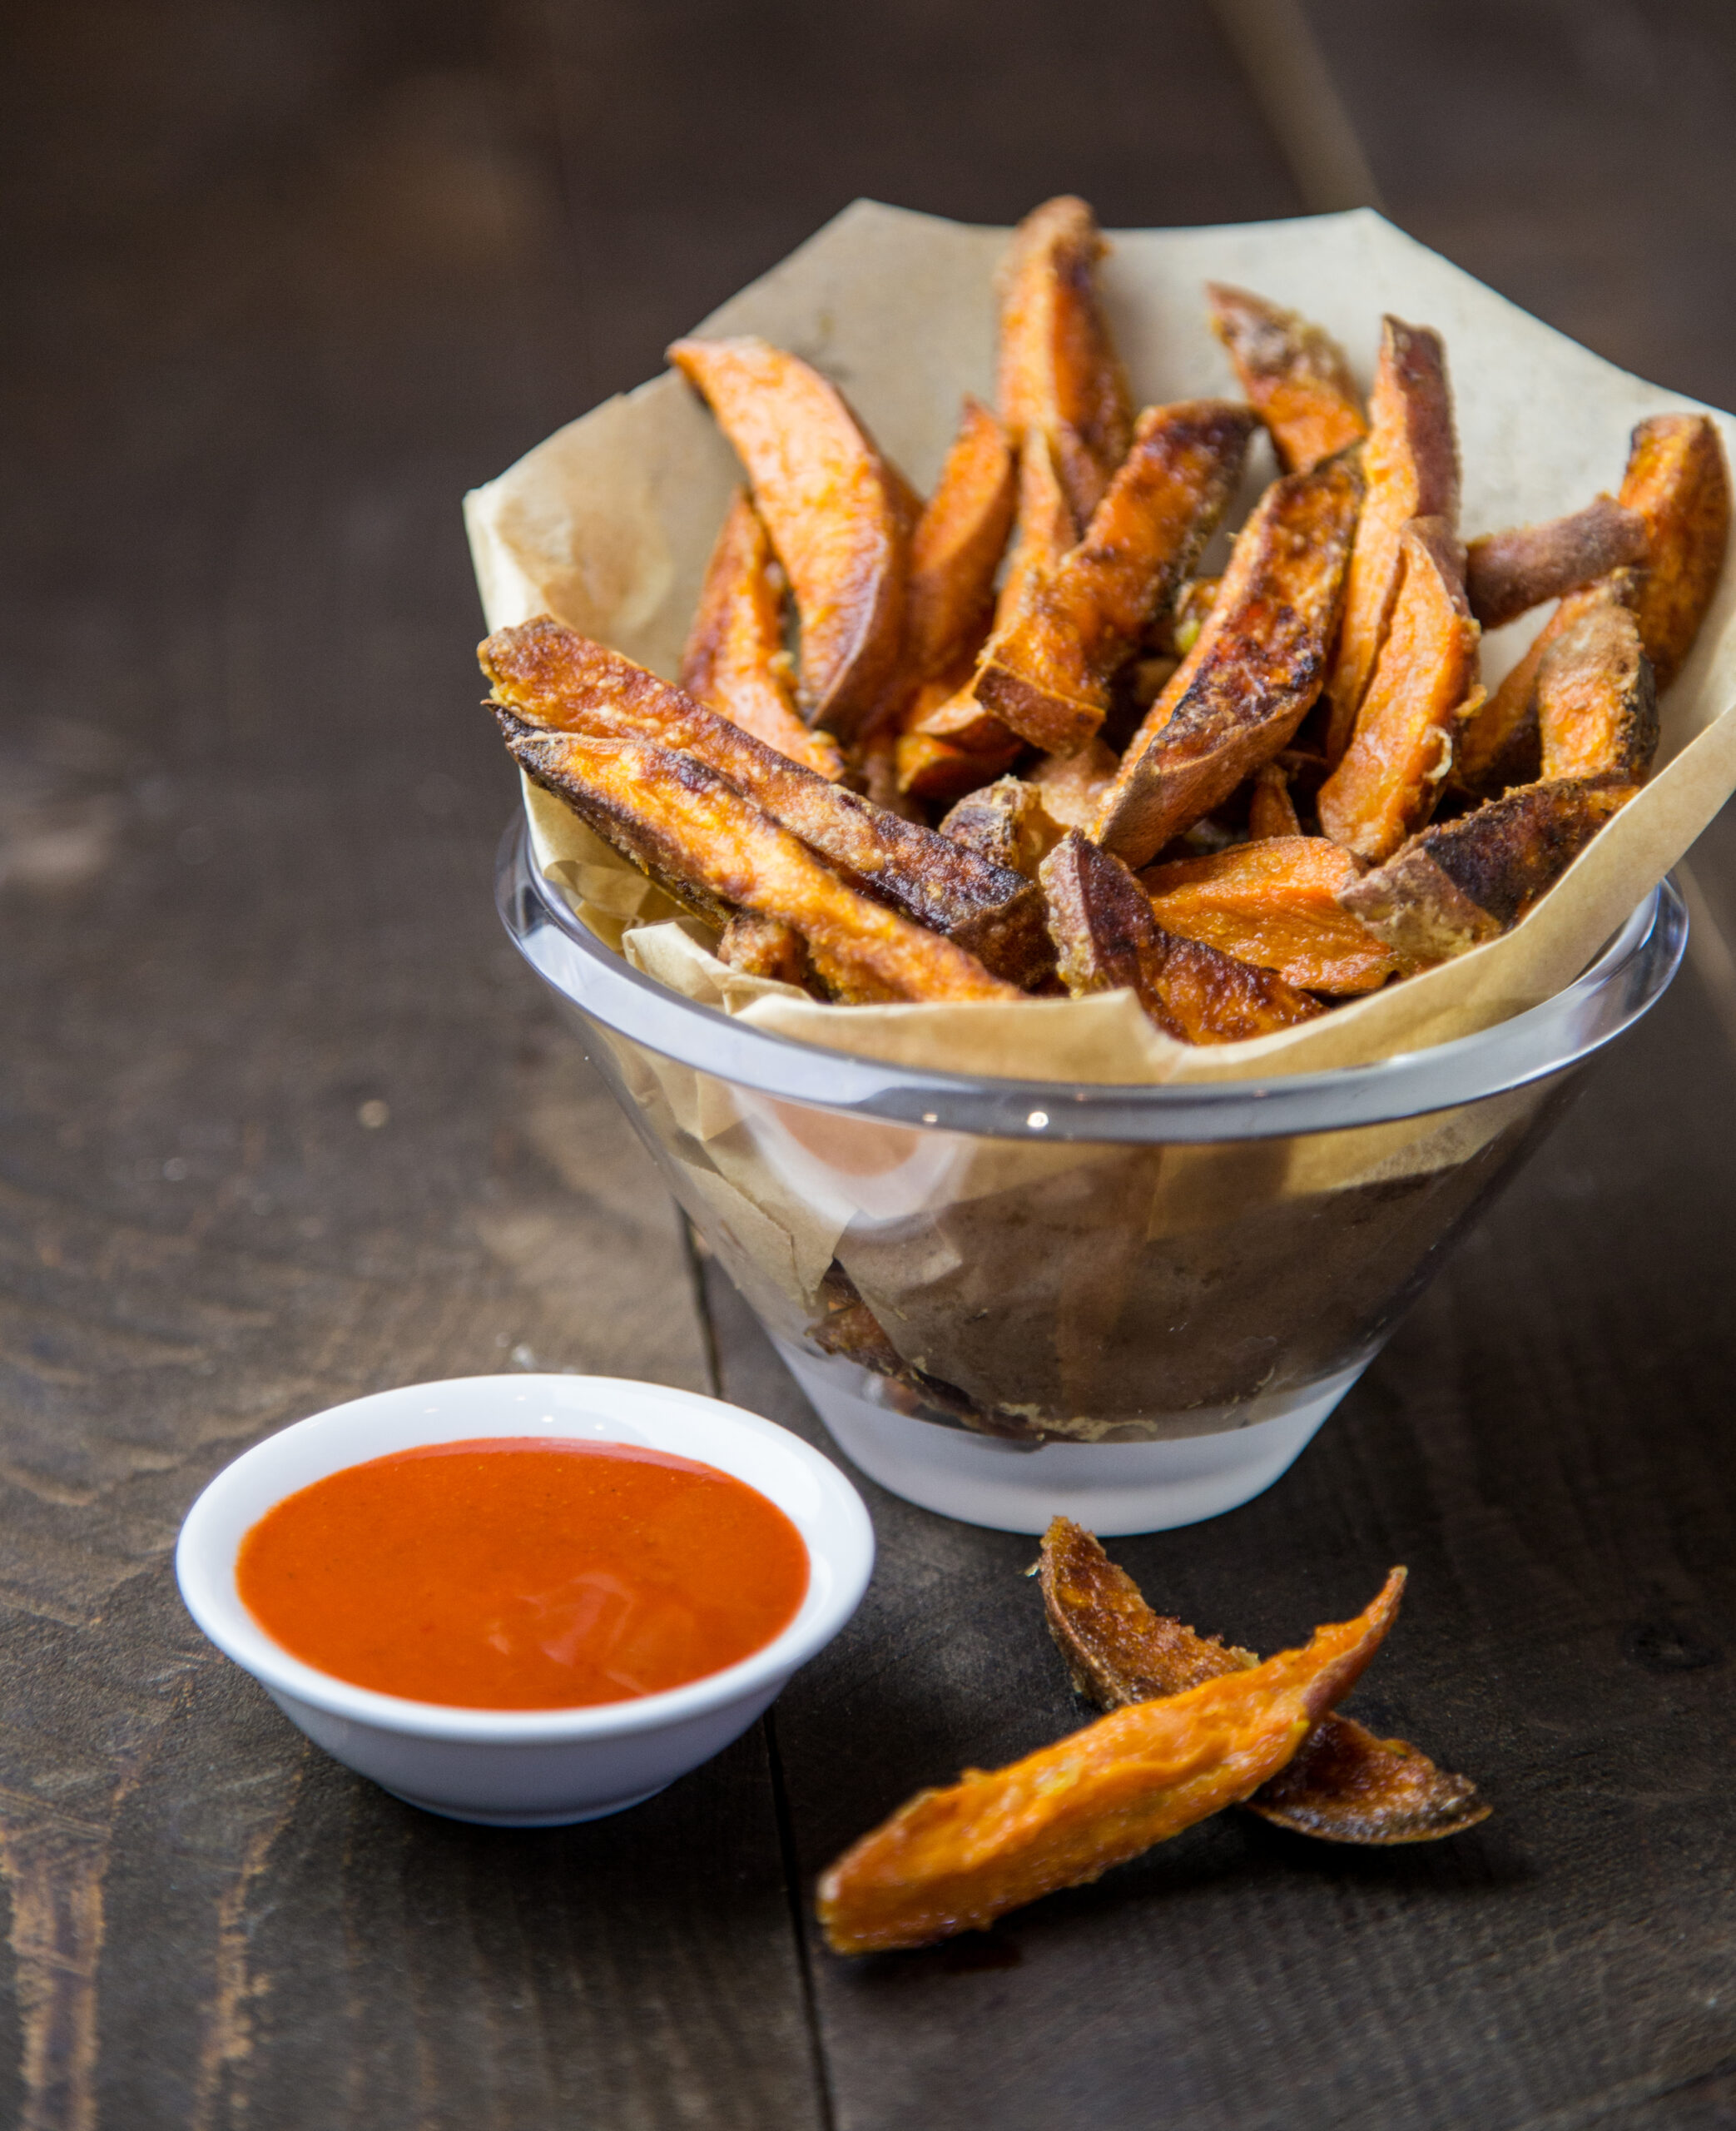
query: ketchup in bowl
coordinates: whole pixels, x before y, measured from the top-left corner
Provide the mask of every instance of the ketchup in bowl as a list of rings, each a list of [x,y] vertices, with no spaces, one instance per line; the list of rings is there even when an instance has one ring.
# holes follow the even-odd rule
[[[495,1710],[553,1709],[620,1701],[680,1686],[737,1663],[770,1642],[793,1620],[809,1585],[808,1552],[793,1522],[758,1490],[717,1468],[654,1449],[592,1440],[497,1436],[419,1447],[345,1468],[280,1500],[246,1532],[236,1563],[236,1590],[259,1625],[295,1658],[356,1686],[422,1701]]]

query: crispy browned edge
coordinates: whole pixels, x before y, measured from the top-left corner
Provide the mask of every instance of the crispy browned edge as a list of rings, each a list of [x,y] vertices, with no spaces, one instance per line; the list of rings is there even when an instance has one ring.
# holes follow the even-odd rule
[[[1648,549],[1644,520],[1607,494],[1600,494],[1580,511],[1541,524],[1508,529],[1472,540],[1466,551],[1466,587],[1471,613],[1486,629],[1503,627],[1540,604],[1580,589],[1620,566],[1644,564]]]
[[[541,729],[497,706],[495,717],[514,758],[530,777],[564,801],[596,832],[655,881],[724,930],[737,909],[775,920],[801,932],[816,971],[845,1003],[1014,998],[1021,996],[953,941],[856,892],[797,837],[699,758],[637,734],[608,734]]]
[[[794,762],[634,663],[546,616],[486,638],[478,654],[497,702],[548,729],[639,732],[702,759],[841,872],[847,881],[971,951],[998,975],[1024,986],[1043,981],[1053,967],[1040,892],[1020,877]]]
[[[738,911],[724,926],[717,950],[717,959],[743,974],[803,986],[810,976],[807,948],[801,934],[792,926],[774,919]]]
[[[1362,476],[1352,455],[1327,460],[1309,473],[1283,476],[1271,484],[1238,539],[1228,569],[1198,638],[1131,742],[1093,827],[1095,841],[1133,866],[1144,865],[1167,842],[1222,802],[1246,777],[1285,748],[1321,692],[1339,609]]]
[[[1661,694],[1670,687],[1692,649],[1720,578],[1729,539],[1732,506],[1729,473],[1717,425],[1706,415],[1678,414],[1649,418],[1635,426],[1619,501],[1645,521],[1649,558],[1635,604],[1640,633]]]
[[[1257,968],[1213,947],[1169,932],[1158,922],[1148,899],[1125,866],[1073,829],[1044,861],[1038,874],[1046,897],[1059,973],[1074,996],[1128,986],[1156,1026],[1178,1041],[1200,1043],[1241,1041],[1315,1018],[1325,1010],[1272,971]]]
[[[1184,1691],[1205,1679],[1258,1663],[1256,1654],[1198,1634],[1174,1617],[1157,1616],[1128,1574],[1111,1562],[1095,1537],[1067,1518],[1056,1518],[1043,1537],[1039,1576],[1049,1627],[1078,1692],[1104,1710]],[[1373,1846],[1435,1840],[1462,1831],[1487,1818],[1490,1811],[1467,1778],[1442,1771],[1407,1741],[1380,1739],[1354,1721],[1333,1713],[1320,1720],[1291,1764],[1244,1801],[1247,1809],[1280,1826],[1323,1840]]]
[[[1637,618],[1621,599],[1612,595],[1588,602],[1550,641],[1540,662],[1535,685],[1544,782],[1593,777],[1629,785],[1642,784],[1649,775],[1659,738],[1659,720],[1653,669],[1643,648]]]
[[[1302,473],[1366,435],[1367,425],[1344,352],[1322,328],[1249,291],[1210,281],[1206,286],[1211,325],[1230,357],[1243,390],[1270,430],[1284,471]]]
[[[991,861],[1033,879],[1042,860],[1060,839],[1064,829],[1049,815],[1038,787],[1014,777],[1004,777],[965,796],[954,805],[940,823],[940,832]]]
[[[1524,785],[1452,821],[1433,825],[1411,838],[1392,858],[1343,891],[1337,900],[1392,946],[1405,964],[1414,968],[1450,958],[1499,936],[1525,914],[1637,787],[1582,779]]]

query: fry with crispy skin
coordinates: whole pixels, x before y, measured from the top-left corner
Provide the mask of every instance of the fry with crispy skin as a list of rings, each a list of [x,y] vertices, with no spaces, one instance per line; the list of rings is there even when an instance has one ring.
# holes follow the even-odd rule
[[[946,674],[974,658],[988,631],[993,611],[994,577],[1013,521],[1017,496],[1016,464],[1006,432],[994,414],[967,395],[959,431],[912,537],[906,599],[904,664],[918,684]]]
[[[801,934],[791,926],[769,917],[739,912],[725,925],[717,951],[718,960],[746,975],[785,982],[799,987],[806,984],[810,972],[806,946]]]
[[[1096,841],[1131,865],[1143,865],[1169,840],[1219,805],[1244,778],[1287,745],[1323,685],[1362,483],[1353,459],[1337,458],[1272,483],[1237,539],[1228,569],[1198,638],[1130,743],[1093,829]]]
[[[1029,780],[1041,794],[1046,811],[1061,827],[1089,833],[1119,769],[1118,758],[1098,738],[1074,757],[1046,757],[1028,772]]]
[[[1248,828],[1250,840],[1299,837],[1302,831],[1289,789],[1289,773],[1280,762],[1274,760],[1262,765],[1253,776],[1253,789],[1250,796]]]
[[[841,1856],[820,1880],[817,1912],[829,1943],[837,1952],[860,1953],[921,1945],[967,1929],[988,1927],[999,1915],[1058,1889],[1084,1883],[1247,1796],[1282,1769],[1322,1716],[1350,1690],[1384,1637],[1397,1611],[1406,1572],[1396,1568],[1374,1603],[1353,1621],[1318,1629],[1310,1644],[1162,1700],[1133,1703],[999,1771],[969,1771],[954,1786],[922,1791]]]
[[[1109,1710],[1184,1692],[1207,1680],[1257,1665],[1254,1653],[1198,1636],[1176,1619],[1155,1615],[1129,1576],[1110,1562],[1094,1537],[1066,1518],[1055,1518],[1043,1539],[1039,1572],[1048,1624],[1079,1694]],[[1333,1713],[1322,1717],[1292,1762],[1242,1803],[1249,1811],[1287,1828],[1324,1840],[1363,1845],[1390,1845],[1441,1839],[1482,1822],[1490,1811],[1467,1779],[1443,1771],[1405,1741],[1380,1739],[1354,1721]]]
[[[1659,718],[1652,668],[1642,647],[1638,618],[1613,589],[1588,598],[1578,613],[1551,638],[1539,663],[1535,688],[1543,778],[1549,781],[1601,777],[1622,785],[1641,785],[1648,777],[1659,738]]]
[[[786,756],[834,782],[842,777],[845,767],[836,742],[826,733],[809,729],[796,713],[787,678],[788,660],[783,648],[780,588],[774,578],[771,543],[746,491],[737,490],[712,553],[682,658],[680,678],[682,689]]]
[[[1245,394],[1269,430],[1285,472],[1304,473],[1368,434],[1361,403],[1343,352],[1324,330],[1249,291],[1220,283],[1207,283],[1211,325],[1228,353]]]
[[[1014,984],[1040,981],[1052,966],[1040,894],[1018,875],[993,866],[945,838],[802,767],[626,658],[546,617],[492,635],[478,653],[497,701],[533,724],[557,730],[644,735],[702,760],[857,886],[963,946]]]
[[[1327,834],[1368,862],[1382,861],[1429,820],[1452,758],[1456,728],[1482,701],[1477,678],[1480,629],[1471,616],[1463,587],[1464,552],[1446,519],[1421,518],[1401,528],[1394,606],[1349,747],[1318,792],[1319,820]]]
[[[1323,1008],[1270,971],[1253,966],[1209,945],[1170,932],[1160,924],[1145,893],[1125,866],[1072,830],[1039,867],[1059,974],[1074,996],[1129,987],[1152,1021],[1166,1034],[1183,1042],[1208,1043],[1242,1041],[1317,1017]]]
[[[1060,196],[1039,206],[1018,225],[998,276],[999,305],[998,390],[1000,414],[1017,445],[1032,430],[1044,436],[1054,455],[1074,520],[1067,544],[1085,527],[1128,447],[1133,411],[1125,378],[1111,340],[1098,288],[1098,265],[1108,248],[1090,206],[1074,196]]]
[[[1542,524],[1510,529],[1473,540],[1466,552],[1466,594],[1472,614],[1485,629],[1503,627],[1535,606],[1585,586],[1619,568],[1644,564],[1648,544],[1644,519],[1608,495],[1601,494],[1579,512]]]
[[[1380,988],[1397,967],[1390,946],[1339,904],[1338,896],[1362,877],[1353,857],[1329,838],[1291,834],[1233,846],[1220,852],[1153,867],[1137,877],[1162,927],[1183,937],[1201,941],[1251,965],[1273,971],[1300,991],[1353,996]]]
[[[801,623],[800,701],[811,721],[850,739],[880,711],[900,651],[910,505],[906,493],[835,386],[801,360],[756,337],[729,340],[677,341],[667,355],[707,399],[749,474],[755,501],[791,589]]]
[[[1400,576],[1401,529],[1417,518],[1441,518],[1456,533],[1460,498],[1459,464],[1451,400],[1442,344],[1438,334],[1389,316],[1383,320],[1381,344],[1371,404],[1371,429],[1363,458],[1366,484],[1347,576],[1343,618],[1327,689],[1329,708],[1325,740],[1327,762],[1335,765],[1347,747],[1389,623]]]
[[[1045,809],[1041,792],[1032,783],[1006,776],[966,796],[951,808],[939,825],[940,832],[987,859],[1034,879],[1043,860],[1060,840],[1065,830]]]
[[[1435,824],[1411,838],[1391,859],[1341,892],[1340,903],[1391,944],[1404,967],[1413,968],[1448,959],[1502,934],[1526,913],[1637,788],[1599,778],[1535,782],[1515,788],[1448,822]]]
[[[1132,444],[1079,541],[1048,571],[1029,573],[1007,624],[998,626],[979,663],[971,691],[975,701],[1021,738],[1053,753],[1074,754],[1099,730],[1109,703],[1109,684],[1160,609],[1168,604],[1233,494],[1254,423],[1251,411],[1228,401],[1199,400],[1144,410]]]
[[[638,736],[603,738],[579,732],[549,733],[528,725],[508,710],[496,713],[511,753],[530,777],[571,805],[588,826],[654,879],[723,929],[738,909],[773,920],[801,934],[815,970],[838,998],[850,1003],[1018,997],[1017,989],[993,976],[970,953],[850,887],[792,834],[699,759]]]
[[[1732,517],[1729,474],[1716,424],[1707,415],[1678,414],[1651,417],[1636,425],[1619,501],[1643,520],[1647,537],[1647,567],[1640,583],[1636,608],[1641,641],[1653,667],[1659,695],[1670,687],[1693,648],[1721,574]]]

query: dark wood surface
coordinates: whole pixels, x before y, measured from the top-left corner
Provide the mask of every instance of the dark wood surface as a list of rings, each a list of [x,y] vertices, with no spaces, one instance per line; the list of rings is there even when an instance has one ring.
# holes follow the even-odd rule
[[[1347,1855],[1233,1816],[951,1950],[846,1965],[802,1922],[812,1871],[913,1786],[1038,1743],[1076,1720],[1014,1538],[962,1528],[869,1492],[883,1552],[863,1613],[748,1739],[648,1806],[601,1826],[531,1835],[462,1829],[405,1809],[315,1753],[186,1621],[168,1563],[177,1520],[208,1475],[262,1432],[387,1383],[512,1367],[593,1368],[720,1390],[819,1439],[813,1418],[716,1268],[692,1261],[643,1156],[494,926],[487,876],[513,785],[474,699],[474,612],[456,499],[563,419],[656,369],[662,344],[856,193],[997,221],[1063,187],[1129,224],[1286,214],[1305,204],[1259,95],[1205,7],[982,5],[843,10],[463,0],[93,0],[12,10],[2,115],[6,721],[0,731],[0,905],[6,1071],[0,1103],[0,2124],[40,2131],[520,2127],[1096,2125],[1707,2127],[1736,2123],[1731,1430],[1732,964],[1717,930],[1280,1488],[1227,1519],[1114,1549],[1165,1602],[1235,1638],[1272,1646],[1359,1603],[1391,1559],[1414,1569],[1404,1626],[1358,1706],[1481,1779],[1497,1817],[1440,1850]],[[1634,369],[1728,405],[1736,399],[1732,19],[1719,4],[1328,5],[1310,16],[1388,211],[1522,302]],[[1714,925],[1736,916],[1736,841],[1720,822],[1694,861]]]

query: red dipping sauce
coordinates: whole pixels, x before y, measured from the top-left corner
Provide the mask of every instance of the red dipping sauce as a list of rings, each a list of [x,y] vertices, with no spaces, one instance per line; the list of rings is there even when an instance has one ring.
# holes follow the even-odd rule
[[[346,1468],[275,1503],[244,1536],[236,1566],[238,1593],[260,1627],[296,1658],[358,1686],[424,1701],[489,1709],[552,1709],[616,1702],[677,1686],[731,1666],[771,1642],[796,1616],[810,1581],[806,1546],[791,1521],[756,1488],[711,1466],[656,1450],[592,1440],[489,1437],[418,1448]]]

